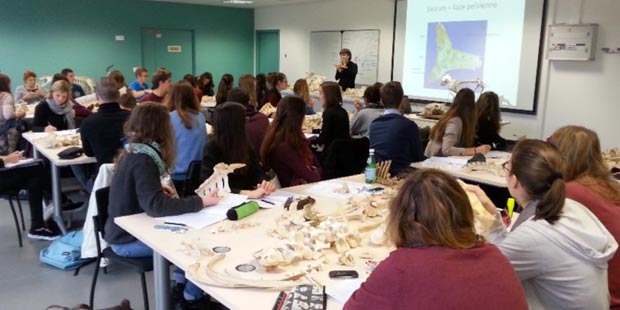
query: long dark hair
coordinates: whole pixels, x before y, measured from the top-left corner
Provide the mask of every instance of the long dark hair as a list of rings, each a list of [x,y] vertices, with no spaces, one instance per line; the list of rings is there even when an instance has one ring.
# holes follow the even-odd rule
[[[340,87],[337,83],[333,82],[323,82],[320,87],[324,95],[325,101],[323,104],[323,109],[339,107],[342,102],[342,93]]]
[[[246,132],[246,119],[245,121],[246,108],[241,104],[234,102],[226,102],[216,107],[213,117],[213,139],[222,155],[223,161],[228,164],[233,163],[243,163],[250,164],[250,155],[251,149]]]
[[[270,167],[271,158],[275,149],[279,143],[284,142],[295,151],[296,154],[305,159],[308,164],[310,164],[312,155],[309,149],[308,143],[303,134],[301,126],[305,115],[305,102],[301,97],[292,95],[284,97],[279,103],[275,118],[267,131],[261,147],[261,158],[265,167]]]
[[[456,95],[448,111],[431,130],[430,135],[431,139],[435,141],[442,141],[443,139],[448,121],[458,116],[462,122],[462,129],[461,138],[457,146],[464,147],[469,147],[473,146],[477,122],[477,114],[475,102],[475,94],[470,88],[462,88]]]
[[[473,211],[466,193],[453,176],[436,169],[419,169],[414,172],[404,184],[390,204],[387,220],[387,233],[391,242],[397,247],[408,247],[415,244],[430,246],[442,246],[457,249],[465,249],[474,247],[485,240],[476,234],[474,227],[474,220]]]
[[[262,104],[265,95],[269,89],[267,85],[267,78],[265,74],[260,73],[255,77],[256,85],[256,95],[257,101],[259,105]]]
[[[211,73],[209,72],[205,72],[199,77],[198,81],[199,85],[200,86],[202,90],[204,95],[208,96],[212,96],[214,93],[214,86],[213,77]],[[208,78],[208,82],[206,84],[205,82]]]
[[[172,88],[165,100],[165,104],[171,112],[176,110],[185,128],[190,129],[197,123],[194,122],[195,118],[194,115],[200,112],[200,106],[196,96],[190,83],[184,80],[172,85]],[[204,124],[196,124],[201,127]]]
[[[561,174],[562,168],[562,159],[560,154],[556,148],[552,144],[542,141],[529,139],[518,142],[513,150],[510,162],[511,166],[509,170],[509,175],[515,175],[518,181],[528,195],[530,199],[538,199],[539,202],[536,208],[535,220],[542,219],[553,225],[560,217],[565,201],[565,183]]]
[[[225,103],[228,92],[233,86],[234,79],[232,75],[230,74],[224,74],[221,79],[219,83],[217,92],[216,97],[216,104],[220,104]]]
[[[500,127],[501,117],[499,107],[499,98],[497,94],[491,91],[488,91],[481,94],[476,104],[478,112],[478,123],[485,121],[491,124],[492,128],[495,132],[500,132]]]
[[[11,93],[10,86],[11,81],[9,77],[7,75],[3,74],[0,73],[0,92],[6,92],[10,94]]]

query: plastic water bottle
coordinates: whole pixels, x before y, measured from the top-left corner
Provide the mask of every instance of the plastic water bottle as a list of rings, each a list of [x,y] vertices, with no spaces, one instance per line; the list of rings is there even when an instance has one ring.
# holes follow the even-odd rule
[[[369,152],[369,156],[367,160],[367,165],[365,169],[365,182],[369,184],[372,184],[376,182],[376,163],[374,153],[374,149],[370,149]]]

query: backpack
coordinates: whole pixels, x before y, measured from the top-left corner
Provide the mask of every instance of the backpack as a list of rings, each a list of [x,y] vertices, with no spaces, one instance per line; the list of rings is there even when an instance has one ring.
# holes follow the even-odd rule
[[[64,270],[69,270],[78,268],[92,260],[93,259],[81,259],[81,245],[83,241],[83,232],[81,229],[68,233],[50,244],[51,245],[40,252],[40,261],[57,268]]]

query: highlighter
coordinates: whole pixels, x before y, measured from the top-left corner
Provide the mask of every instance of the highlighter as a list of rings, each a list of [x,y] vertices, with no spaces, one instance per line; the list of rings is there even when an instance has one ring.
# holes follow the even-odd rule
[[[507,202],[507,206],[508,216],[511,217],[512,217],[513,212],[515,204],[515,202],[514,198],[508,198]]]
[[[258,211],[259,209],[259,204],[255,201],[251,201],[242,204],[238,206],[230,208],[227,212],[226,215],[229,220],[234,221],[242,219]]]

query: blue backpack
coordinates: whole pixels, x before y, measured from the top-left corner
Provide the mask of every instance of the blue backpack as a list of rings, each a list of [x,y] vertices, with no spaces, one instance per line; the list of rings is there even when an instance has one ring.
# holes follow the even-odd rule
[[[83,240],[83,232],[81,229],[68,233],[50,244],[51,245],[40,252],[40,258],[41,262],[45,263],[57,268],[64,270],[69,270],[78,268],[92,260],[93,259],[81,259],[81,247]]]

